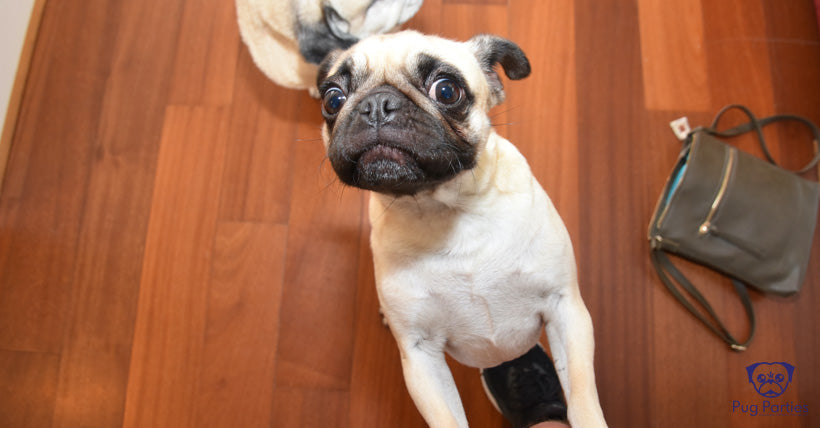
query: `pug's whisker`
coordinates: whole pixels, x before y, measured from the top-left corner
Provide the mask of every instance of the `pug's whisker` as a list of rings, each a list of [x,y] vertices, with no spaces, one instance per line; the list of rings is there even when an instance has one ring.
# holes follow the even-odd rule
[[[523,106],[519,105],[514,105],[516,106],[508,106],[508,108],[494,112],[493,114],[487,116],[491,119],[506,113],[519,109]]]
[[[323,141],[322,137],[317,137],[319,138],[297,138],[293,141],[298,142],[321,142]]]
[[[347,189],[348,186],[342,185],[341,188],[338,193],[338,198],[337,202],[340,203],[341,203],[344,197],[344,194]]]
[[[329,157],[326,155],[325,155],[319,164],[317,173],[321,173],[327,161],[329,161]]]
[[[507,126],[511,126],[520,124],[520,122],[507,122],[505,123],[491,123],[491,126],[495,128],[498,127]]]
[[[320,192],[321,193],[327,192],[329,189],[338,183],[340,183],[340,180],[334,174],[330,179],[326,181]],[[345,187],[344,185],[341,187]]]
[[[411,196],[416,204],[417,209],[420,211],[422,210],[422,208],[417,196],[415,194]]]
[[[321,188],[320,194],[323,193],[327,192],[337,183],[338,183],[338,180],[332,180],[328,182]]]
[[[375,219],[371,219],[371,223],[378,219],[381,219],[390,209],[398,199],[398,196],[394,196],[390,201],[384,208],[381,214]]]

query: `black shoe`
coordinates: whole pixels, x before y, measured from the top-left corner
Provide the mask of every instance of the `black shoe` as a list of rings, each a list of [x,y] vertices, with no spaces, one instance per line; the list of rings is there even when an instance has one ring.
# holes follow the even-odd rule
[[[543,421],[567,421],[567,409],[558,377],[550,357],[546,354],[541,346],[537,345],[523,356],[495,367],[482,370],[481,374],[485,392],[498,410],[515,428],[526,428]]]

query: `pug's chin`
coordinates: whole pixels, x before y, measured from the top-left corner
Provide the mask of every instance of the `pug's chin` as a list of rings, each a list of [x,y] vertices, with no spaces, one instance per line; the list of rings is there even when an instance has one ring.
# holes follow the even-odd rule
[[[424,189],[426,185],[423,172],[412,155],[399,149],[379,144],[361,154],[356,164],[354,185],[361,188],[382,193],[401,195],[412,195]]]

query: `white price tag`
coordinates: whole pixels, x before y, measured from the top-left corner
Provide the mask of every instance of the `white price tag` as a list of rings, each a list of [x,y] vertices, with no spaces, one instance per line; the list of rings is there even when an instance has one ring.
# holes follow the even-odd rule
[[[671,122],[670,121],[670,126],[678,139],[683,142],[687,137],[691,130],[687,117],[682,117]]]

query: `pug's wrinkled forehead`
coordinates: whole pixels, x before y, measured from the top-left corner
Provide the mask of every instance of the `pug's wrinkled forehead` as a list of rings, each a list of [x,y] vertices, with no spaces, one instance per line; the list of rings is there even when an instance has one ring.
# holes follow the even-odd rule
[[[466,42],[458,42],[413,31],[405,31],[397,33],[372,37],[361,41],[346,51],[332,52],[320,66],[318,81],[319,93],[325,95],[330,88],[339,90],[346,101],[352,101],[356,94],[364,94],[371,89],[386,84],[396,87],[419,105],[437,101],[450,102],[449,96],[458,96],[464,113],[473,110],[484,113],[504,99],[503,86],[493,67],[500,64],[509,78],[515,80],[528,76],[530,72],[529,62],[519,47],[506,39],[489,35],[478,35]],[[452,86],[436,87],[435,82],[443,78],[450,80],[463,92],[451,94]],[[334,104],[331,99],[331,111]]]

